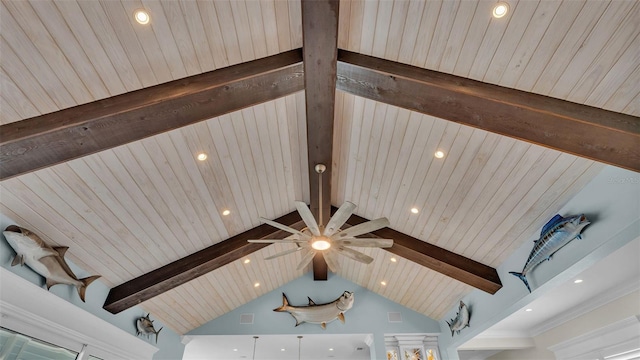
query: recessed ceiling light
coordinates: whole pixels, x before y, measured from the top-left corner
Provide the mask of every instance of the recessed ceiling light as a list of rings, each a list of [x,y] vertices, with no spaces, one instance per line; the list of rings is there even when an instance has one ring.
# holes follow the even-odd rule
[[[285,350],[285,348],[281,348],[280,351],[284,352]]]
[[[245,259],[244,262],[244,264],[246,264],[250,263],[251,260],[249,259]]]
[[[134,12],[134,17],[136,21],[140,24],[145,25],[149,23],[150,19],[150,17],[147,11],[140,9],[139,9]]]
[[[508,4],[503,2],[499,2],[501,3],[496,4],[494,8],[492,13],[495,18],[501,18],[505,16],[508,12],[509,8]]]
[[[334,349],[333,348],[329,348],[329,351],[334,351]]]
[[[577,279],[573,282],[576,284],[582,283],[584,281],[581,279]]]
[[[237,352],[239,350],[237,349],[233,349],[234,352]]]
[[[437,158],[443,158],[445,155],[444,151],[440,150],[439,150],[435,152],[434,155]]]
[[[197,158],[199,161],[203,161],[207,159],[207,154],[203,153],[201,153],[197,155]]]
[[[397,259],[395,257],[391,257],[393,258],[390,258],[390,261],[395,263],[396,261],[397,263]]]
[[[419,209],[415,207],[414,207],[410,209],[411,213],[416,214],[420,213],[419,212]]]
[[[529,312],[533,311],[533,309],[532,308],[528,308],[524,311]]]
[[[230,210],[226,209],[222,211],[222,215],[224,216],[228,216],[230,214]]]
[[[385,281],[381,281],[381,285],[384,286],[388,285],[387,284]]]
[[[254,284],[254,288],[255,286],[256,288],[260,286],[260,284],[261,283],[257,282]]]

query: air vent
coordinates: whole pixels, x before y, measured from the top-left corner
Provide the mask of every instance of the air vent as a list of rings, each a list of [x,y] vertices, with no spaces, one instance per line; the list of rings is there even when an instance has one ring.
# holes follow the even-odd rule
[[[240,320],[240,324],[253,324],[254,322],[254,314],[250,313],[251,314],[241,314]]]
[[[357,346],[356,351],[362,351],[365,349],[362,347],[358,347]]]
[[[400,312],[388,312],[388,322],[393,323],[397,323],[402,322],[402,316]]]

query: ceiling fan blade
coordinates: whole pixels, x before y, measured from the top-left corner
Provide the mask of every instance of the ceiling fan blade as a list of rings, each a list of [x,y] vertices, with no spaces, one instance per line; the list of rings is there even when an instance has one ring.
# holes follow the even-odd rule
[[[294,229],[290,227],[276,222],[271,220],[267,219],[261,217],[260,219],[261,221],[274,227],[287,232],[298,235],[302,238],[308,240],[311,238],[309,235],[305,234],[298,230]]]
[[[393,245],[393,240],[389,239],[373,238],[348,238],[344,239],[333,240],[336,244],[341,245],[360,247],[373,247],[388,248]]]
[[[298,239],[251,239],[246,241],[253,243],[297,243],[299,244],[304,243],[308,243],[308,240]]]
[[[332,235],[347,221],[352,214],[356,206],[356,205],[348,201],[341,206],[331,218],[326,227],[323,235],[330,237]]]
[[[321,236],[320,231],[316,220],[312,213],[305,203],[300,201],[296,201],[295,204],[296,208],[300,215],[302,219],[311,233],[315,236]]]
[[[331,248],[323,253],[324,258],[330,271],[337,273],[340,269],[340,265],[336,258],[336,251],[332,248]]]
[[[308,248],[306,248],[306,252],[303,256],[301,261],[297,267],[297,270],[301,270],[305,267],[312,261],[315,254],[315,250],[312,250]]]
[[[349,228],[342,231],[335,235],[334,238],[336,240],[347,238],[351,238],[356,236],[361,235],[389,226],[389,222],[387,218],[381,218],[362,223]]]
[[[296,248],[277,253],[271,256],[263,258],[266,260],[269,260],[286,255],[300,251],[306,248],[304,247],[296,247]]]
[[[371,257],[365,254],[355,250],[346,247],[338,246],[335,248],[336,252],[340,254],[348,257],[352,259],[366,264],[370,264],[374,259]]]

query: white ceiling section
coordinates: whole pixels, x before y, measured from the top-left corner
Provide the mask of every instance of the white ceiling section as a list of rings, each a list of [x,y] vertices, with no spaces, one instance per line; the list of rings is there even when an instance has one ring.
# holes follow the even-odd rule
[[[259,216],[274,219],[294,210],[294,199],[309,202],[304,91],[195,124],[1,182],[2,212],[51,243],[69,246],[68,258],[112,287],[259,225]],[[333,155],[332,206],[348,201],[357,204],[356,214],[366,218],[389,217],[391,228],[494,267],[535,234],[575,194],[604,167],[599,163],[337,91]],[[1,0],[0,11],[1,124],[6,124],[181,78],[302,47],[300,1],[49,1]],[[338,45],[342,49],[640,117],[640,3],[636,1],[560,1],[510,0],[510,13],[500,20],[490,17],[494,1],[341,1]],[[249,265],[239,260],[140,304],[177,333],[185,333],[304,274],[295,270],[299,254],[265,262],[264,257],[286,249],[285,245],[272,245],[251,255]],[[368,266],[342,258],[340,276],[434,319],[439,319],[472,287],[401,258],[391,263],[391,254],[381,249],[363,249],[376,260]],[[135,8],[149,9],[151,24],[143,27],[132,19]],[[437,148],[447,153],[443,160],[432,157]],[[194,158],[200,151],[210,155],[203,163]],[[409,211],[413,206],[421,210],[416,216]]]

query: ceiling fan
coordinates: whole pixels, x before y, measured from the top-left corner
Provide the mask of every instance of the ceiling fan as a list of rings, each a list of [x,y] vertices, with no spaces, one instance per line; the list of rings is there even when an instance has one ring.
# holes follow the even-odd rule
[[[322,253],[329,269],[333,272],[339,271],[339,264],[335,255],[342,255],[365,264],[371,263],[373,258],[359,251],[350,248],[349,246],[362,247],[374,247],[387,248],[393,246],[393,240],[377,238],[357,238],[355,237],[389,226],[388,218],[380,218],[359,224],[344,230],[340,229],[353,213],[356,205],[348,201],[343,204],[324,226],[322,219],[322,174],[326,169],[326,165],[319,164],[314,167],[319,176],[320,191],[319,193],[320,219],[318,223],[305,203],[301,201],[295,201],[296,208],[307,228],[300,230],[263,218],[259,218],[262,222],[292,234],[284,239],[268,239],[248,240],[248,242],[259,243],[296,243],[296,248],[284,251],[265,258],[267,260],[302,251],[302,260],[296,269],[301,270],[310,263],[317,252]]]

